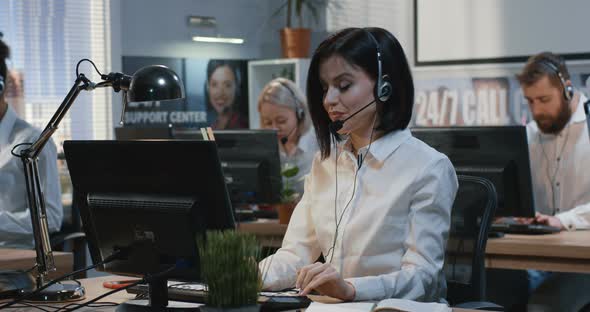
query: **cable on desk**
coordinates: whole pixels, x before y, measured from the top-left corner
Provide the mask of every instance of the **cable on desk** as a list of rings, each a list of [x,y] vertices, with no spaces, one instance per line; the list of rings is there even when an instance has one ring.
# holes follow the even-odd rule
[[[95,298],[84,303],[71,303],[53,312],[61,312],[64,308],[63,312],[69,312],[89,305],[103,298],[115,293],[135,286],[142,283],[148,283],[152,279],[161,277],[167,274],[176,268],[176,266],[169,267],[170,268],[152,275],[147,276],[135,282],[123,287],[116,289],[114,289]]]
[[[32,296],[37,294],[43,290],[65,279],[78,274],[95,268],[103,264],[108,263],[119,258],[120,257],[126,254],[125,250],[118,250],[110,256],[99,262],[86,268],[78,270],[74,272],[67,274],[61,276],[53,280],[39,288],[31,292],[26,293],[22,296],[11,301],[5,304],[0,306],[0,310],[7,308],[13,305],[29,298]],[[80,284],[77,280],[76,283]]]

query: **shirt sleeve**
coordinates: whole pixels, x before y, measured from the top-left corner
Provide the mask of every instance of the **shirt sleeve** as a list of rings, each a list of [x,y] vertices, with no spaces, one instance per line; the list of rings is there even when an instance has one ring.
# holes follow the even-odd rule
[[[575,207],[572,209],[556,215],[559,219],[567,231],[584,230],[590,229],[590,203],[588,203]]]
[[[401,298],[422,301],[439,301],[439,284],[444,277],[443,268],[445,255],[445,251],[450,225],[451,210],[458,186],[456,174],[450,161],[446,157],[436,161],[425,168],[423,172],[414,183],[416,190],[410,203],[409,230],[408,235],[404,241],[405,253],[402,259],[401,269],[388,274],[347,279],[356,289],[355,301],[378,300],[385,298]]]
[[[57,152],[54,144],[51,140],[45,146],[38,158],[38,166],[45,202],[46,212],[49,232],[55,232],[60,230],[63,216],[63,211],[61,201],[61,197],[60,182],[58,177],[57,164]],[[22,243],[22,247],[29,246],[32,238],[32,229],[30,209],[29,210],[28,199],[24,199],[25,207],[11,212],[10,211],[0,210],[0,235],[3,241],[14,242],[14,247]],[[20,185],[15,187],[11,192],[22,192],[22,196],[26,198],[26,185]],[[27,140],[33,142],[38,135]]]
[[[311,216],[311,208],[309,203],[311,195],[310,184],[308,180],[312,178],[308,174],[305,184],[305,190],[302,198],[295,208],[290,221],[280,249],[273,255],[266,258],[259,263],[259,268],[263,282],[263,289],[275,291],[295,286],[296,276],[298,269],[315,261],[319,256],[321,252],[317,239],[315,230]]]

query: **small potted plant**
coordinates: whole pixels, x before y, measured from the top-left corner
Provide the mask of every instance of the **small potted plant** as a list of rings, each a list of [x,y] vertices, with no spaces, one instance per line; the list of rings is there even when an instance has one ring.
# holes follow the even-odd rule
[[[224,231],[208,231],[204,239],[200,239],[199,249],[201,276],[207,286],[206,308],[200,307],[201,311],[212,311],[216,312],[227,311],[256,312],[260,310],[257,304],[258,294],[261,289],[261,280],[257,263],[260,253],[260,248],[254,235],[230,230]]]
[[[305,58],[309,56],[311,37],[311,29],[303,26],[304,20],[304,12],[309,12],[317,25],[319,18],[319,10],[325,6],[326,0],[286,0],[277,10],[274,14],[275,16],[286,9],[286,27],[280,30],[281,41],[281,45],[283,53],[283,57],[290,58]],[[297,18],[297,27],[293,27],[292,19],[293,15]]]
[[[300,194],[296,192],[293,188],[293,180],[299,172],[299,167],[286,164],[281,171],[281,175],[284,177],[283,182],[283,188],[281,191],[281,203],[278,204],[277,208],[279,219],[279,224],[288,224],[294,209],[296,205],[300,198]]]

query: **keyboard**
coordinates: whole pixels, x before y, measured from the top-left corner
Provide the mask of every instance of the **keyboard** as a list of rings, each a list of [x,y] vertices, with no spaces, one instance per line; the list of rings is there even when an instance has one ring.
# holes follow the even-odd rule
[[[562,230],[559,228],[546,225],[536,224],[530,224],[508,223],[493,223],[491,227],[491,232],[498,232],[510,234],[527,234],[531,235],[548,234],[556,233]]]
[[[297,291],[293,290],[278,292],[260,292],[258,300],[262,312],[269,312],[302,309],[306,308],[310,305],[311,300],[304,296],[299,296]],[[198,283],[189,283],[168,281],[168,299],[174,301],[180,301],[196,303],[205,303],[207,292],[204,284]],[[133,294],[146,296],[148,293],[148,284],[142,284],[128,288],[126,292]]]

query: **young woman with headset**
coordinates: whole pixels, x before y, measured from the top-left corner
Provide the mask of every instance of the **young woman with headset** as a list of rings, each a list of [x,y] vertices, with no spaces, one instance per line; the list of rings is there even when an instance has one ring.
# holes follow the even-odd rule
[[[312,128],[305,97],[296,85],[290,80],[283,78],[276,78],[271,81],[265,86],[260,94],[258,102],[258,110],[260,114],[260,126],[264,129],[276,129],[277,131],[280,151],[281,165],[286,165],[297,166],[299,170],[298,174],[293,179],[293,188],[297,194],[303,194],[303,177],[310,171],[313,158],[318,149],[317,143],[314,132]]]
[[[310,173],[306,178],[303,197],[295,209],[280,249],[260,263],[264,288],[274,290],[292,287],[300,287],[302,295],[313,291],[345,300],[377,300],[394,297],[425,301],[440,301],[445,294],[446,286],[443,270],[444,254],[450,223],[451,208],[458,186],[455,172],[448,158],[413,137],[407,127],[411,118],[414,96],[412,76],[403,49],[395,37],[386,30],[378,28],[347,28],[333,35],[320,44],[312,58],[308,75],[307,89],[309,108],[321,151],[314,157]],[[313,262],[324,255],[325,263]]]

